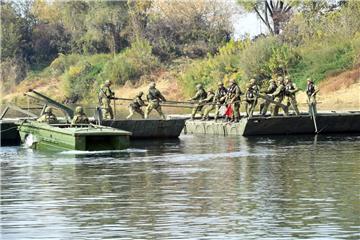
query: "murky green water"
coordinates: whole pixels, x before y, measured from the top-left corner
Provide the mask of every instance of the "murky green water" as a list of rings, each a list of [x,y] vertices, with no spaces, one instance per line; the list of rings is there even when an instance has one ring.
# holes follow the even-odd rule
[[[360,239],[360,136],[327,136],[271,137],[248,138],[238,137],[181,136],[180,140],[149,141],[135,142],[131,149],[122,152],[89,154],[70,152],[56,154],[39,152],[21,148],[1,148],[1,239],[305,239]]]

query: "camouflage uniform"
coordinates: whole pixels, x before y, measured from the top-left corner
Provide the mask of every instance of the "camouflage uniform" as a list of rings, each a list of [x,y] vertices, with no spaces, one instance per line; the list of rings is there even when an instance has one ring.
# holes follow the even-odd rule
[[[227,102],[229,105],[230,103],[233,110],[233,120],[236,122],[238,122],[240,118],[240,105],[241,99],[240,97],[242,93],[240,88],[235,81],[235,80],[232,79],[230,82],[231,84],[229,88],[228,89],[228,100]]]
[[[81,106],[77,106],[75,110],[75,114],[71,122],[71,124],[75,125],[76,124],[89,124],[89,120],[85,113],[84,114],[83,109]]]
[[[251,117],[257,103],[257,95],[258,95],[260,90],[258,84],[257,86],[256,81],[255,79],[251,79],[249,84],[247,85],[247,89],[245,93],[245,102],[246,116],[250,116]]]
[[[132,102],[129,106],[129,113],[130,113],[127,117],[127,119],[129,119],[133,116],[135,112],[141,115],[142,118],[144,118],[144,113],[142,109],[140,108],[143,106],[145,106],[145,104],[143,100],[142,99],[143,92],[139,92],[133,100]]]
[[[298,90],[298,89],[294,83],[288,78],[286,78],[285,83],[285,89],[286,105],[289,106],[287,107],[292,106],[293,110],[294,110],[296,115],[300,115],[300,113],[297,106],[296,95],[295,95]]]
[[[148,105],[146,109],[145,108],[144,118],[147,119],[152,110],[155,109],[159,114],[162,118],[163,119],[167,119],[162,111],[160,104],[160,102],[166,101],[165,97],[164,97],[156,87],[155,83],[154,82],[149,85],[149,89],[147,95],[146,94],[146,98],[148,101]]]
[[[285,95],[285,87],[284,82],[282,77],[279,77],[278,80],[277,88],[274,93],[273,93],[268,96],[274,97],[274,101],[279,102],[277,103],[282,103],[283,100]],[[281,106],[275,105],[272,109],[272,116],[276,116],[278,115],[279,107]],[[283,112],[288,112],[284,110],[286,109],[282,109],[285,111]]]
[[[314,83],[311,79],[307,79],[307,86],[306,93],[308,97],[309,110],[309,114],[311,115],[313,114],[317,114],[316,101],[316,95],[318,91],[318,90]],[[312,114],[312,110],[314,111]]]
[[[202,100],[202,103],[206,103],[204,104],[212,103],[210,104],[205,107],[204,114],[202,120],[207,120],[209,119],[208,114],[209,116],[210,111],[214,109],[214,104],[213,104],[215,96],[215,94],[212,89],[210,89],[207,94],[207,95],[206,99]]]
[[[111,81],[107,80],[104,85],[100,88],[99,97],[99,102],[101,105],[103,117],[103,119],[112,119],[114,118],[112,106],[111,108],[111,98],[113,98],[115,94],[111,89],[110,87],[111,85]]]
[[[268,97],[271,97],[267,94],[271,94],[275,92],[277,88],[276,82],[274,80],[270,80],[269,82],[269,86],[268,87],[264,92]],[[260,105],[260,114],[264,116],[265,116],[268,108],[270,104],[270,102],[264,99]]]
[[[218,88],[216,92],[215,91],[214,102],[213,100],[214,104],[211,106],[215,107],[215,118],[214,116],[215,121],[218,119],[219,115],[220,107],[225,104],[227,95],[227,90],[224,86],[222,82],[219,82],[218,84]]]
[[[56,116],[52,113],[52,108],[50,107],[46,107],[45,111],[44,112],[37,120],[39,122],[51,124],[55,124],[58,123]]]
[[[206,99],[207,95],[207,94],[204,89],[202,85],[203,84],[199,84],[196,86],[197,90],[196,94],[189,100],[192,101],[198,101],[198,104],[195,105],[192,111],[191,115],[191,119],[194,119],[197,112],[200,111],[200,113],[202,110],[204,105],[201,104],[204,99]],[[203,114],[201,113],[201,118]]]

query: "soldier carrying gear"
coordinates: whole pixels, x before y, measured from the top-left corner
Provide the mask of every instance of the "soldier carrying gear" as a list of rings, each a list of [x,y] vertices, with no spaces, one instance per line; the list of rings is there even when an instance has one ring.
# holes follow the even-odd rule
[[[259,93],[260,89],[258,85],[256,84],[256,80],[252,78],[247,86],[247,88],[245,94],[245,103],[246,115],[247,117],[251,117],[257,103],[257,97]]]
[[[214,104],[215,94],[213,90],[214,89],[210,89],[207,93],[207,97],[205,99],[200,102],[204,104],[210,104],[205,107],[204,114],[202,118],[202,120],[209,120],[209,115],[210,111],[214,109]]]
[[[52,109],[52,108],[48,106],[48,107],[45,108],[44,113],[36,120],[39,122],[47,123],[50,124],[54,124],[58,123],[58,121],[55,115],[53,114]]]
[[[111,90],[110,85],[111,87],[112,83],[110,80],[106,80],[104,84],[104,85],[101,86],[99,93],[99,102],[100,104],[102,109],[103,119],[112,119],[114,118],[112,106],[111,108],[111,99],[114,97],[115,93]]]
[[[146,98],[148,102],[148,105],[146,109],[145,108],[144,118],[147,119],[152,110],[155,109],[164,120],[167,119],[162,111],[160,104],[160,102],[165,102],[166,100],[165,98],[157,88],[156,90],[156,86],[155,82],[153,82],[149,84],[149,89],[147,93]]]
[[[298,90],[299,90],[294,83],[292,83],[291,79],[288,77],[286,77],[285,86],[285,96],[287,101],[286,104],[288,107],[291,106],[292,106],[293,110],[294,110],[296,115],[300,115],[300,113],[297,106],[296,95],[295,95]]]
[[[72,125],[79,124],[89,124],[89,120],[85,113],[84,112],[82,107],[81,106],[77,106],[75,110],[75,114],[71,122]]]
[[[130,104],[128,108],[129,110],[129,115],[125,118],[129,119],[133,116],[135,112],[141,115],[142,118],[144,118],[144,111],[140,108],[146,105],[142,99],[143,93],[141,90],[135,97]]]
[[[283,101],[285,94],[285,88],[284,81],[282,77],[278,77],[277,89],[276,89],[274,93],[268,95],[271,97],[273,97],[276,102],[280,103]],[[278,115],[279,107],[280,107],[279,105],[275,105],[272,109],[272,116],[276,116]],[[283,109],[284,112],[287,116],[287,109]]]
[[[268,88],[262,93],[265,93],[267,97],[271,97],[268,95],[271,94],[275,92],[277,88],[276,82],[272,79],[269,81],[269,85]],[[263,116],[265,116],[268,108],[270,104],[270,102],[264,99],[260,105],[260,114]]]
[[[203,114],[202,112],[201,112],[203,108],[202,100],[206,99],[207,95],[206,91],[204,89],[202,84],[197,84],[196,87],[197,92],[195,93],[194,97],[191,98],[190,101],[196,101],[199,103],[195,105],[192,111],[191,118],[192,121],[194,119],[197,112],[200,111],[201,113],[201,118]]]
[[[310,115],[318,113],[317,112],[316,103],[316,95],[319,91],[312,80],[310,79],[311,78],[307,79],[307,84],[306,93],[308,97],[309,109],[309,113]],[[312,114],[312,110],[314,111]]]
[[[238,122],[240,119],[240,104],[241,98],[239,97],[243,94],[242,93],[240,88],[234,79],[231,79],[230,81],[230,85],[227,92],[228,92],[227,99],[227,104],[230,104],[233,111],[233,121]]]

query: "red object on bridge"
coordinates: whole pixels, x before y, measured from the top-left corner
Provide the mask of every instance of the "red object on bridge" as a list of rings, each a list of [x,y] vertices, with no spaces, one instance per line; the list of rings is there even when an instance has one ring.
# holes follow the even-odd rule
[[[232,117],[233,113],[233,108],[232,110],[231,104],[229,104],[226,109],[225,114],[225,116],[230,117]]]

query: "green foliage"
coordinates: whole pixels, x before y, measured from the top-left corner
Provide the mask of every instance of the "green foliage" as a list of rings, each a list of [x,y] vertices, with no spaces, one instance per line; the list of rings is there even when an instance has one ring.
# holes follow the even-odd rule
[[[297,49],[302,57],[300,61],[290,67],[289,72],[300,87],[305,87],[306,81],[307,78],[311,78],[318,82],[325,78],[327,76],[341,72],[353,67],[359,59],[360,43],[360,37],[350,42],[332,42],[317,44]]]
[[[114,57],[114,58],[105,65],[104,70],[101,75],[103,79],[107,79],[111,80],[116,83],[120,84],[124,84],[128,80],[134,80],[142,75],[147,74],[159,66],[159,62],[157,58],[152,53],[152,49],[148,41],[141,39],[137,39],[132,45],[132,46]]]
[[[97,78],[102,69],[101,63],[96,64],[92,64],[86,61],[82,61],[74,65],[69,67],[69,70],[64,74],[63,79],[63,85],[65,92],[66,96],[72,99],[77,99],[92,98],[91,96],[93,92],[90,90],[94,87]]]
[[[227,83],[231,77],[241,82],[243,74],[242,69],[239,69],[240,63],[238,55],[246,46],[250,44],[249,39],[242,41],[236,42],[232,40],[228,43],[219,49],[219,53],[213,56],[208,56],[208,59],[198,60],[193,60],[181,75],[181,81],[184,88],[186,94],[189,95],[193,94],[195,90],[195,85],[198,83],[203,83],[207,87],[215,87],[218,81],[223,81]]]

